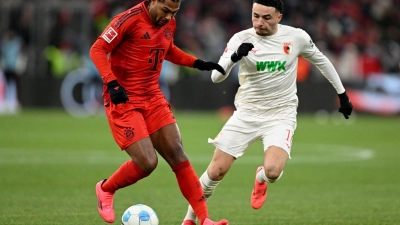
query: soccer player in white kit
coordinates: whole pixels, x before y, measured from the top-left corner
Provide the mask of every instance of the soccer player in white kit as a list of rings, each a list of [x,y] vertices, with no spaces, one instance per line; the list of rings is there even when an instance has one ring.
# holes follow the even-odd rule
[[[240,86],[235,97],[236,110],[215,138],[208,141],[216,147],[214,155],[207,169],[199,179],[206,198],[211,196],[216,187],[226,174],[236,159],[243,155],[250,144],[257,140],[262,140],[264,147],[264,158],[263,165],[257,168],[254,187],[251,194],[251,204],[254,209],[259,209],[266,200],[268,184],[276,182],[282,175],[287,160],[290,156],[293,135],[296,128],[296,120],[298,101],[296,93],[296,81],[298,62],[298,56],[302,56],[315,65],[334,87],[338,94],[340,101],[340,111],[347,120],[352,111],[352,105],[341,82],[340,78],[332,64],[318,49],[309,36],[304,30],[279,24],[282,18],[283,2],[279,0],[254,0],[252,11],[252,28],[236,33],[230,40],[218,63],[227,71],[225,76],[217,71],[213,71],[211,77],[213,82],[217,83],[226,79],[235,64],[239,62],[239,70],[238,74]],[[195,225],[196,217],[190,205],[182,225]]]

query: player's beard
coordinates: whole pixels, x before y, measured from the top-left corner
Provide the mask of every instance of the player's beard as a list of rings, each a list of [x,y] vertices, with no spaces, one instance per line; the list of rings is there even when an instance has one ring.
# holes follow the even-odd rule
[[[159,19],[158,21],[157,19],[156,25],[158,26],[162,26],[166,25],[169,21],[165,19]]]
[[[161,26],[159,27],[166,25],[169,21],[166,19],[158,18],[154,15],[150,14],[152,18],[153,22],[156,26]]]
[[[148,6],[150,16],[154,24],[154,25],[159,26],[163,26],[167,23],[160,22],[164,19],[161,18],[158,18],[157,16],[156,7],[152,7]]]

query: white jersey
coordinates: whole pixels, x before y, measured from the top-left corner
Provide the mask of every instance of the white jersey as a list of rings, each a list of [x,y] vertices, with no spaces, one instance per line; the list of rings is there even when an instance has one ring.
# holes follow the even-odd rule
[[[240,86],[235,98],[235,106],[251,110],[267,110],[278,107],[297,107],[298,103],[296,81],[298,62],[298,56],[302,56],[315,65],[332,84],[338,93],[343,93],[345,90],[336,71],[331,63],[319,50],[315,45],[308,34],[304,30],[284,25],[278,25],[278,30],[274,35],[268,36],[261,36],[257,35],[254,28],[248,29],[235,34],[229,41],[225,50],[218,63],[225,69],[227,74],[225,76],[213,69],[212,78],[213,82],[221,82],[227,77],[235,64],[231,60],[231,56],[238,48],[243,43],[252,43],[254,47],[247,56],[243,57],[239,62],[239,74],[238,72]]]

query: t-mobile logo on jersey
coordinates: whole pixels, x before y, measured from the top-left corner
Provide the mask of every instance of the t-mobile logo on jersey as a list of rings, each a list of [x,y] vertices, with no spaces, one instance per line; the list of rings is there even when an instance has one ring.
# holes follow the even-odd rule
[[[165,51],[165,49],[151,49],[150,52],[150,57],[151,57],[148,61],[149,64],[152,64],[152,66],[151,70],[153,71],[157,71],[159,70],[158,68],[160,64],[161,64],[163,60],[163,56]]]
[[[106,30],[102,37],[103,37],[103,38],[106,42],[111,43],[114,38],[115,40],[115,37],[119,34],[111,27],[109,27],[108,30]]]

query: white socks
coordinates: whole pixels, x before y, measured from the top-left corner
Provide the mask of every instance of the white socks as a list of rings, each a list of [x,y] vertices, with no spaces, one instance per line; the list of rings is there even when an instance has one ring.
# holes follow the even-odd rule
[[[256,176],[256,180],[261,183],[267,182],[269,183],[273,183],[277,181],[282,177],[283,173],[283,171],[282,171],[277,179],[270,179],[267,177],[266,177],[265,173],[264,168],[258,172]]]
[[[202,186],[202,187],[206,200],[212,195],[215,189],[220,182],[221,181],[212,181],[209,177],[207,171],[205,171],[199,179]],[[184,219],[185,220],[191,220],[196,222],[197,218],[196,214],[194,213],[193,209],[189,204],[187,213]]]

